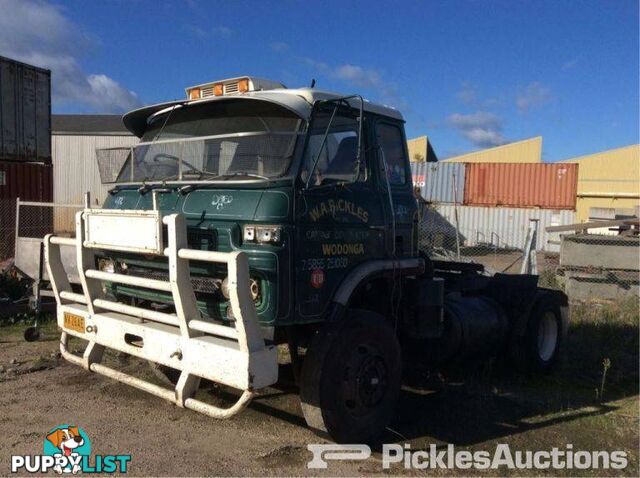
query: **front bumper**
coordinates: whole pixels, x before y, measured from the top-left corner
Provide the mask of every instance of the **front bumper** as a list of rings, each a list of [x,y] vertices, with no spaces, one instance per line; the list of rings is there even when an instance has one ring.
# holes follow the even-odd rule
[[[92,371],[106,375],[171,401],[182,407],[193,409],[217,418],[226,418],[240,411],[250,400],[255,390],[276,383],[278,373],[276,348],[266,344],[257,318],[255,306],[249,290],[249,272],[247,255],[240,251],[225,253],[187,249],[185,218],[178,213],[161,218],[159,211],[110,211],[86,209],[76,215],[76,238],[70,239],[48,235],[45,239],[45,253],[48,272],[57,302],[57,322],[62,329],[61,352],[65,358]],[[229,293],[233,322],[231,327],[203,319],[198,309],[189,271],[189,261],[214,262],[226,265],[229,279]],[[165,281],[94,270],[96,249],[121,251],[162,256],[168,258],[169,280]],[[180,370],[181,374],[174,390],[161,387],[106,366],[101,363],[105,348],[109,348]],[[107,299],[103,292],[103,281],[171,293],[176,312],[171,314],[129,305]],[[243,390],[242,396],[235,405],[225,410],[192,398],[202,378]],[[75,247],[82,294],[72,292],[61,260],[60,247]],[[72,354],[66,346],[70,335],[89,341],[82,357]],[[168,243],[165,249],[163,242],[164,236]]]

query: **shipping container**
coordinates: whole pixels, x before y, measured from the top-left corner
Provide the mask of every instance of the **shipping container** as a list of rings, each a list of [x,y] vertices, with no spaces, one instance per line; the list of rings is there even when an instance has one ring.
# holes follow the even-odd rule
[[[0,161],[42,162],[51,163],[51,74],[49,70],[42,69],[0,56]]]
[[[576,213],[572,210],[541,209],[533,208],[506,208],[463,206],[458,206],[450,204],[439,204],[432,207],[437,217],[425,216],[424,230],[435,227],[430,224],[444,224],[448,227],[436,226],[455,234],[456,224],[455,214],[457,209],[459,235],[463,246],[470,247],[482,245],[490,245],[500,249],[524,249],[531,219],[538,219],[537,232],[536,250],[541,251],[558,252],[560,241],[559,233],[549,233],[545,231],[548,226],[566,225],[575,223]]]
[[[458,203],[462,204],[464,201],[465,167],[464,163],[455,163],[440,162],[436,163],[411,163],[411,167],[414,186],[420,188],[420,192],[423,198],[430,202]]]
[[[543,164],[487,163],[467,163],[465,177],[464,203],[468,205],[517,207],[537,207],[549,209],[575,209],[578,177],[578,165],[565,163]]]
[[[0,259],[13,256],[14,247],[16,212],[16,201],[18,197],[22,201],[45,202],[53,202],[53,166],[39,163],[5,162],[0,162]],[[23,217],[20,223],[20,235],[26,237],[42,237],[48,233],[53,232],[53,209],[34,206],[27,206],[21,209]]]

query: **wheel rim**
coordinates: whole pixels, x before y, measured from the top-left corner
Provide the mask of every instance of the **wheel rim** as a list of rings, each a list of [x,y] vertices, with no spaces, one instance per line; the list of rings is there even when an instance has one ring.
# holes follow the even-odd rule
[[[344,377],[345,392],[345,406],[355,415],[362,415],[368,413],[382,402],[386,394],[388,382],[388,373],[385,361],[375,348],[365,345],[358,345],[347,364]]]
[[[558,325],[554,312],[546,312],[541,319],[538,326],[538,340],[537,338],[538,353],[541,360],[548,361],[553,357],[556,349],[558,337]]]

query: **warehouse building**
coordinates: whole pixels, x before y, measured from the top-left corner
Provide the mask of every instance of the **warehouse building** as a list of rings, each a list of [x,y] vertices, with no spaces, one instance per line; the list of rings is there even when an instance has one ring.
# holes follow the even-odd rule
[[[96,149],[133,146],[139,140],[124,127],[121,116],[117,115],[52,115],[52,158],[54,182],[53,187],[53,198],[55,203],[83,205],[85,191],[90,191],[93,205],[102,205],[111,186],[101,184],[96,157]],[[74,209],[56,210],[55,221],[55,230],[59,232],[74,230]]]
[[[618,216],[625,216],[637,214],[635,210],[640,204],[640,145],[633,145],[561,161],[564,163],[575,163],[579,165],[577,193],[576,215],[578,222],[585,222],[589,220],[614,219]]]
[[[538,163],[542,162],[542,137],[538,136],[532,138],[506,144],[499,146],[448,158],[445,160],[449,162],[480,163]]]
[[[409,158],[411,162],[437,162],[438,159],[432,146],[427,136],[421,136],[416,138],[407,140]]]

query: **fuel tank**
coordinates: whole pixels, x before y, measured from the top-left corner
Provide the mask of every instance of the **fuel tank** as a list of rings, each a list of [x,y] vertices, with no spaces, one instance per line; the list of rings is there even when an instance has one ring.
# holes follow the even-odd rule
[[[432,340],[429,354],[435,363],[440,365],[453,364],[480,357],[494,355],[504,348],[509,333],[509,321],[507,315],[499,304],[490,298],[478,295],[472,296],[465,296],[455,293],[446,296],[444,303],[444,317],[443,332],[440,339]]]

